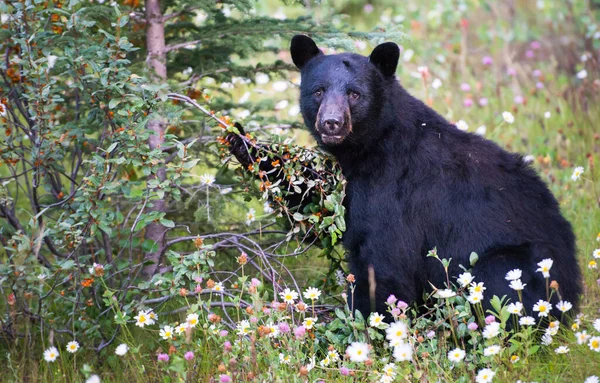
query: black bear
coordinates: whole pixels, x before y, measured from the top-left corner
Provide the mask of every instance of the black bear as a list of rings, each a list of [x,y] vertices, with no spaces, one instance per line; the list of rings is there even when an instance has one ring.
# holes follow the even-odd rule
[[[446,275],[439,261],[426,255],[435,247],[441,258],[452,258],[449,274],[454,279],[462,272],[458,265],[469,267],[469,256],[473,251],[480,256],[472,270],[476,282],[484,282],[486,302],[492,295],[507,296],[514,302],[518,300],[516,291],[510,288],[505,276],[512,269],[522,269],[521,281],[527,285],[522,292],[525,309],[530,313],[536,301],[547,298],[547,282],[537,264],[548,257],[553,263],[549,278],[559,283],[558,294],[553,295],[552,304],[562,299],[576,305],[581,291],[580,271],[576,259],[575,238],[570,225],[561,215],[557,202],[543,182],[519,155],[510,153],[480,136],[461,131],[423,103],[410,95],[395,78],[400,51],[396,43],[385,43],[376,47],[369,57],[348,53],[324,55],[310,37],[298,34],[291,41],[292,60],[301,71],[300,104],[304,122],[320,145],[337,158],[347,181],[345,205],[347,230],[343,237],[351,271],[356,277],[355,308],[366,314],[372,311],[386,312],[385,302],[390,294],[409,303],[422,302],[423,292],[431,290],[430,283],[442,289],[446,282]],[[253,160],[238,142],[231,151],[246,164]],[[374,272],[374,286],[367,273],[370,267]]]

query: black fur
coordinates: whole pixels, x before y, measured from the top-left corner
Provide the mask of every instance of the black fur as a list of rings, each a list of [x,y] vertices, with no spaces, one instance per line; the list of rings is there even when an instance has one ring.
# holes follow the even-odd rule
[[[543,182],[519,155],[506,152],[494,143],[479,136],[461,131],[423,103],[406,92],[394,77],[399,52],[395,44],[385,43],[374,49],[371,60],[356,54],[316,55],[301,67],[301,108],[305,123],[319,142],[339,160],[347,181],[346,216],[347,230],[342,241],[348,251],[351,270],[356,276],[355,306],[365,314],[372,310],[385,312],[385,300],[391,293],[407,302],[419,302],[430,282],[440,288],[444,286],[445,274],[439,261],[425,256],[435,246],[441,258],[452,258],[450,274],[454,278],[460,273],[459,264],[469,267],[469,253],[476,252],[480,257],[473,270],[476,280],[485,282],[485,298],[506,295],[516,302],[516,292],[508,287],[505,274],[516,267],[523,270],[522,282],[527,284],[523,294],[525,308],[530,314],[535,301],[546,298],[546,283],[536,264],[543,259],[552,258],[551,280],[559,282],[561,297],[576,305],[581,291],[580,273],[575,254],[575,238],[570,225],[560,214],[558,203]],[[327,93],[347,94],[349,90],[358,91],[361,97],[350,109],[352,132],[339,144],[325,146],[314,128],[320,103],[313,92],[320,87]],[[370,303],[367,271],[370,264],[375,271],[376,300]]]
[[[469,266],[469,256],[472,251],[480,255],[472,271],[476,281],[486,283],[485,302],[494,295],[506,295],[514,302],[518,296],[505,279],[507,271],[517,268],[523,270],[522,281],[527,285],[522,295],[528,314],[537,300],[546,298],[546,283],[536,264],[543,259],[552,258],[551,280],[559,282],[561,298],[576,305],[581,291],[581,279],[575,253],[575,238],[570,225],[560,214],[558,203],[543,182],[519,155],[510,153],[482,137],[461,131],[423,103],[406,92],[394,77],[399,51],[394,43],[386,43],[376,48],[370,59],[356,54],[323,55],[307,36],[292,40],[292,57],[302,72],[300,104],[305,123],[320,144],[337,158],[348,181],[345,200],[347,229],[343,237],[344,246],[348,250],[351,272],[356,276],[355,307],[365,315],[374,310],[384,314],[386,298],[391,294],[409,303],[422,303],[423,292],[430,290],[429,282],[442,289],[447,278],[439,261],[425,255],[436,246],[440,258],[452,258],[449,275],[455,279],[462,271],[457,265]],[[347,117],[350,130],[341,129],[342,141],[330,140],[319,129],[318,113],[324,103],[329,111],[337,107]],[[368,268],[374,269],[376,286],[374,303],[369,298]],[[552,303],[559,301],[555,294]]]

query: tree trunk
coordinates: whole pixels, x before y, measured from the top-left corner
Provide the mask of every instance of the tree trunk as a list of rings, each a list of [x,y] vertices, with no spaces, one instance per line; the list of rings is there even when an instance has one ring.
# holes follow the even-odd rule
[[[146,41],[147,53],[146,61],[155,82],[161,82],[166,81],[167,75],[165,43],[164,23],[160,5],[160,0],[145,0],[146,11],[147,33]],[[158,222],[149,224],[145,231],[145,239],[152,241],[154,245],[151,251],[145,254],[144,261],[153,263],[144,266],[142,272],[143,276],[147,280],[151,279],[158,267],[160,260],[160,256],[164,248],[167,228]],[[164,136],[166,124],[158,117],[150,121],[147,127],[155,132],[149,139],[149,145],[151,149],[158,149],[164,142]],[[164,201],[156,199],[152,201],[152,206],[147,210],[152,211],[166,212],[166,205]],[[163,182],[166,177],[164,165],[157,170],[156,177]]]

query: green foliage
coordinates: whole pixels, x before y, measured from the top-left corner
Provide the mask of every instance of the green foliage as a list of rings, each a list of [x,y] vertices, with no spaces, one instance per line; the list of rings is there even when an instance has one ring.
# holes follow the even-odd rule
[[[471,1],[383,2],[372,11],[359,1],[340,1],[308,8],[296,3],[285,6],[286,20],[275,2],[162,0],[165,25],[167,80],[158,82],[148,71],[145,15],[140,0],[112,3],[23,0],[0,3],[3,25],[0,32],[0,244],[0,360],[6,368],[2,379],[42,381],[80,381],[96,372],[105,381],[205,381],[227,375],[238,381],[348,381],[339,368],[349,368],[357,381],[406,380],[472,381],[481,368],[493,368],[497,380],[583,380],[588,374],[600,374],[588,341],[575,344],[583,329],[595,337],[599,290],[593,254],[599,229],[597,143],[593,122],[597,117],[598,13],[594,2],[537,2],[545,8],[517,2],[515,13],[509,5]],[[326,154],[307,146],[296,100],[299,78],[287,54],[289,38],[295,33],[309,33],[324,51],[352,51],[367,55],[373,46],[388,39],[404,44],[399,74],[402,84],[449,119],[487,127],[485,135],[512,150],[533,156],[533,163],[550,186],[577,232],[587,290],[580,307],[585,316],[574,320],[571,329],[562,324],[549,346],[541,343],[544,327],[520,325],[503,297],[489,297],[492,309],[485,313],[481,304],[469,302],[468,286],[459,286],[452,275],[420,308],[390,306],[396,321],[406,323],[412,361],[396,361],[386,331],[390,326],[348,311],[353,289],[343,280],[344,253],[339,243],[345,229],[344,182],[340,169]],[[267,161],[283,158],[279,166],[289,177],[290,184],[266,185],[257,170],[240,171],[220,139],[231,131],[236,120],[250,132],[248,141],[265,145],[260,157]],[[302,292],[305,286],[320,287],[322,297],[283,304],[281,292]],[[344,354],[353,341],[370,344],[370,363],[353,362]],[[290,207],[284,199],[318,189],[315,199],[301,212]],[[498,337],[484,338],[481,331],[489,314],[500,324]],[[148,255],[158,253],[160,264],[154,276],[141,277]],[[42,351],[56,345],[60,357],[54,362],[43,361]],[[468,352],[462,363],[451,362],[448,352],[458,347]],[[148,228],[159,226],[164,233],[164,242],[147,238]],[[570,180],[575,165],[585,166],[580,180]],[[64,347],[75,339],[82,348],[72,355]],[[514,113],[515,124],[504,122],[502,111]],[[485,348],[500,345],[499,354],[485,356]],[[130,347],[125,355],[115,355],[119,343]],[[148,128],[151,121],[160,121],[161,134]],[[568,354],[556,354],[559,344],[571,348]],[[493,57],[493,66],[482,65],[483,55]],[[157,361],[156,355],[169,353],[170,361]],[[432,251],[447,269],[450,261]],[[568,49],[560,43],[562,36],[571,39]],[[188,99],[172,99],[173,92],[185,94]],[[165,325],[173,327],[171,337],[164,336]],[[470,84],[471,91],[461,90],[461,83]],[[471,268],[479,257],[471,253]]]

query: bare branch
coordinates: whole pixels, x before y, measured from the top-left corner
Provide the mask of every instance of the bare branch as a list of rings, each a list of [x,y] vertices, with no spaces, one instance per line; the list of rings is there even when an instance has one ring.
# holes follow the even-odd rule
[[[201,40],[192,40],[194,41],[185,42],[171,45],[167,45],[165,48],[165,53],[169,53],[169,52],[183,48],[189,45],[192,45],[197,44],[201,42]]]

